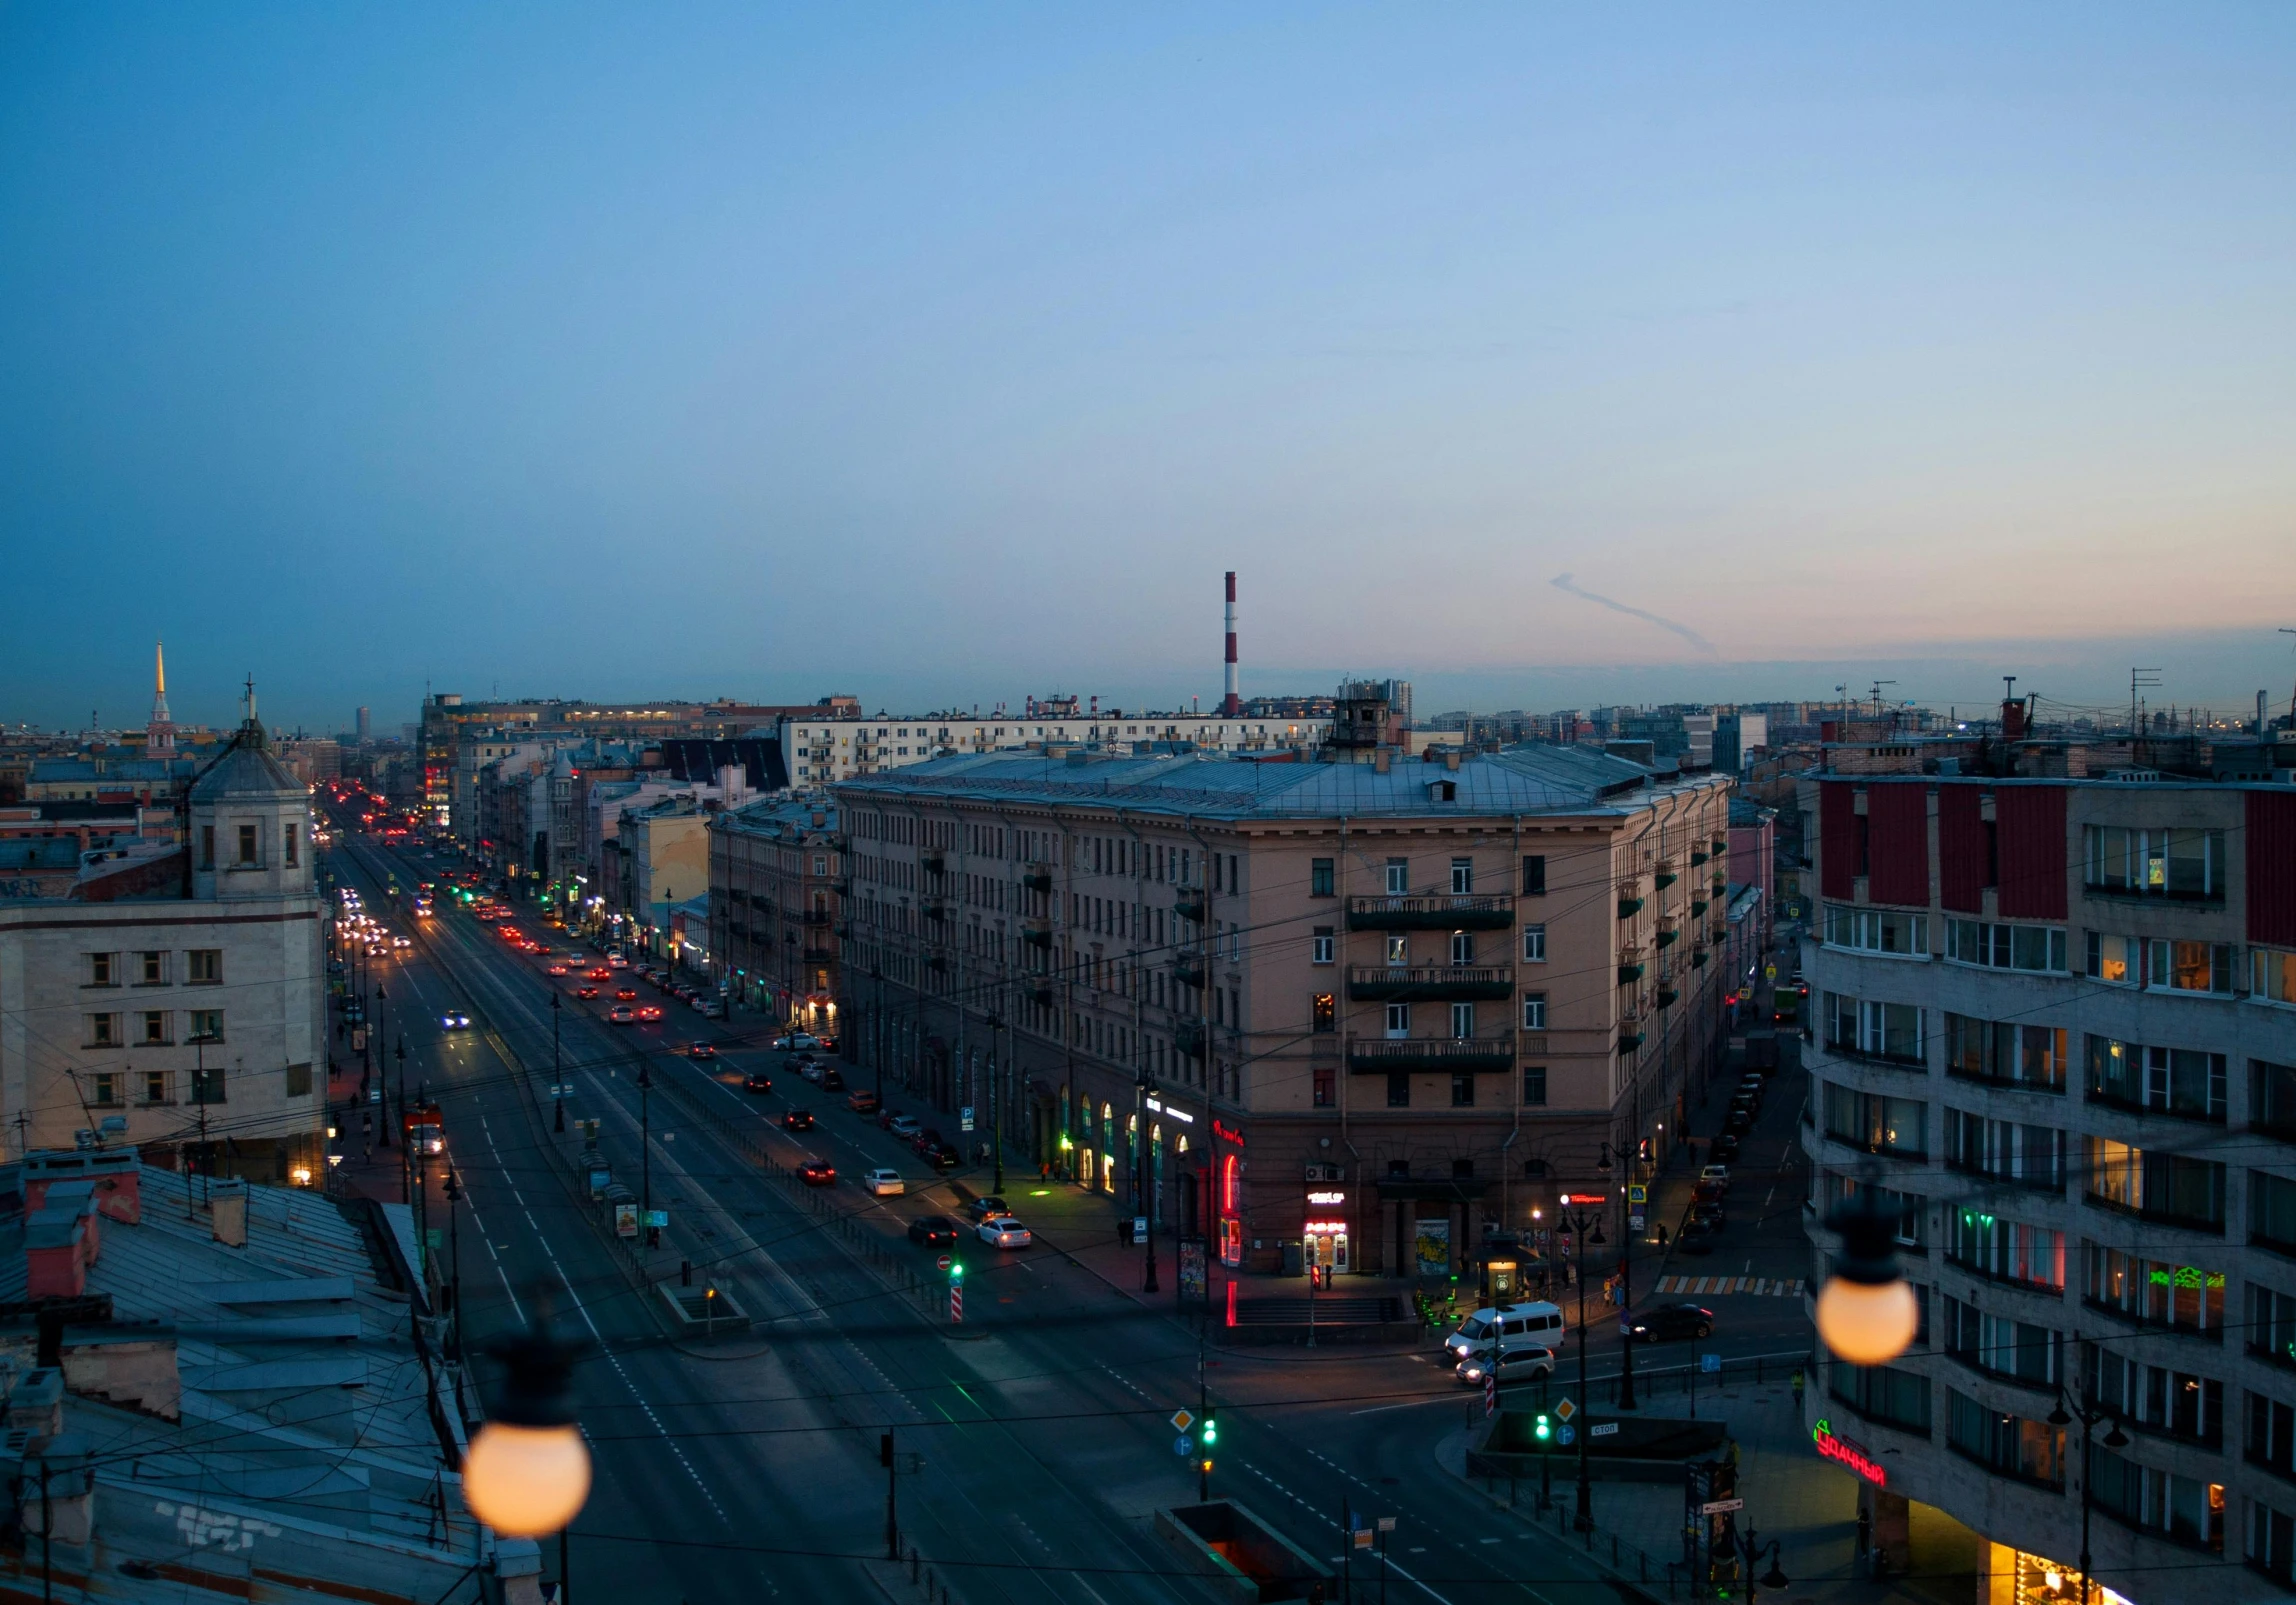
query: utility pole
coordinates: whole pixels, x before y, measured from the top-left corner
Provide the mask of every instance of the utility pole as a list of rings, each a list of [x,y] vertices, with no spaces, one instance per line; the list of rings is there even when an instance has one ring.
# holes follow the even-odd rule
[[[2296,728],[2296,693],[2292,693],[2291,702],[2291,714],[2292,728]],[[2296,628],[2280,627],[2278,633],[2296,636]],[[2260,727],[2259,734],[2261,739],[2263,731]]]
[[[641,1063],[637,1084],[641,1094],[641,1213],[642,1219],[650,1214],[650,1071],[647,1064]]]
[[[2158,687],[2161,683],[2158,677],[2160,670],[2156,668],[2131,668],[2131,682],[2130,727],[2132,739],[2132,759],[2134,755],[2133,745],[2143,734],[2140,718],[2140,689]]]

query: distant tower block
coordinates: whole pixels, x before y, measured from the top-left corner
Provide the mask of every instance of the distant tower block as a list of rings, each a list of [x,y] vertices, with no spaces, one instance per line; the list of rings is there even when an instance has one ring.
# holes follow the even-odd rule
[[[371,738],[371,712],[369,707],[362,706],[356,709],[355,722],[355,734],[358,741],[365,742]]]
[[[1225,573],[1225,632],[1224,697],[1221,708],[1222,716],[1237,717],[1242,713],[1239,692],[1236,616],[1236,575],[1233,570]]]

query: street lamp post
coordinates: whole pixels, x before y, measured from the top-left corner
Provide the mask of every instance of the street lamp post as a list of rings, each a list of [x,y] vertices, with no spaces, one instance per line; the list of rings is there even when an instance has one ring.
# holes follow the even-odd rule
[[[989,1103],[988,1108],[993,1157],[993,1192],[1001,1196],[1005,1183],[1003,1160],[999,1085],[1006,1073],[1006,1067],[998,1055],[998,1032],[1004,1024],[999,1013],[991,1011],[987,1019],[990,1041]],[[1009,1046],[1009,1029],[1006,1034]]]
[[[462,1291],[459,1268],[459,1211],[456,1207],[461,1196],[458,1174],[450,1162],[443,1184],[444,1195],[449,1209],[450,1231],[450,1307],[452,1315],[449,1331],[451,1357],[459,1362],[463,1357]]]
[[[1753,1599],[1761,1587],[1777,1591],[1790,1587],[1790,1581],[1783,1572],[1780,1560],[1782,1548],[1781,1541],[1774,1539],[1765,1546],[1759,1540],[1757,1531],[1749,1525],[1743,1534],[1735,1535],[1735,1544],[1744,1560],[1747,1583],[1747,1598]],[[1770,1561],[1769,1570],[1757,1581],[1754,1577],[1754,1570],[1766,1548]]]
[[[1143,1291],[1149,1293],[1160,1292],[1156,1255],[1154,1199],[1149,1190],[1151,1173],[1146,1099],[1155,1088],[1153,1078],[1143,1073],[1136,1082],[1136,1108],[1134,1138],[1136,1213],[1146,1224],[1146,1252]]]
[[[651,1081],[649,1066],[641,1062],[637,1084],[641,1094],[641,1219],[650,1214],[650,1095]]]
[[[1589,1335],[1585,1313],[1586,1248],[1602,1245],[1600,1214],[1593,1210],[1558,1211],[1558,1223],[1566,1225],[1573,1232],[1578,1309],[1579,1349],[1579,1388],[1582,1399],[1589,1399],[1587,1368]],[[1592,1530],[1591,1489],[1587,1456],[1588,1437],[1584,1427],[1573,1427],[1578,1446],[1578,1477],[1574,1529],[1583,1533]]]
[[[554,987],[551,994],[553,1053],[554,1132],[563,1134],[565,1123],[559,1040],[561,1005],[560,995]]]
[[[2077,1420],[2083,1428],[2082,1519],[2081,1543],[2078,1562],[2082,1580],[2079,1605],[2090,1605],[2092,1597],[2090,1533],[2093,1471],[2093,1427],[2102,1420],[2112,1422],[2104,1446],[2116,1450],[2125,1447],[2129,1441],[2114,1412],[2097,1406],[2084,1384],[2081,1404],[2072,1405],[2060,1391],[2060,1402],[2046,1419],[2052,1425],[2062,1428]]]
[[[1631,1205],[1627,1200],[1626,1184],[1622,1180],[1621,1191],[1622,1206],[1619,1268],[1620,1282],[1619,1308],[1622,1332],[1622,1368],[1616,1404],[1621,1411],[1639,1408],[1634,1386],[1633,1357],[1634,1342],[1628,1318],[1631,1305],[1631,1247],[1633,1236]],[[1607,1177],[1613,1165],[1611,1145],[1607,1141],[1602,1144],[1597,1170]],[[1627,1156],[1621,1150],[1617,1156],[1622,1164]]]
[[[592,1474],[589,1457],[567,1395],[576,1352],[551,1333],[546,1299],[536,1298],[534,1322],[525,1332],[490,1343],[488,1352],[503,1364],[502,1379],[487,1422],[473,1439],[462,1468],[464,1495],[472,1511],[504,1537],[541,1538],[554,1531],[559,1535],[561,1605],[570,1605],[567,1528],[587,1498]]]

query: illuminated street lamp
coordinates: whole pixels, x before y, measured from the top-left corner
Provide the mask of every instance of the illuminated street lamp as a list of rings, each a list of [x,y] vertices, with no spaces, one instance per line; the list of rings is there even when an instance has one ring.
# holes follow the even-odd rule
[[[1881,1205],[1874,1189],[1869,1188],[1828,1216],[1825,1225],[1840,1236],[1841,1253],[1816,1302],[1818,1332],[1830,1352],[1859,1367],[1885,1364],[1906,1351],[1916,1335],[1919,1314],[1915,1294],[1901,1274],[1895,1249],[1898,1216]]]
[[[497,1532],[507,1537],[536,1538],[564,1529],[582,1507],[591,1486],[591,1463],[570,1404],[568,1384],[576,1352],[550,1334],[546,1312],[540,1308],[527,1331],[496,1340],[488,1350],[505,1367],[491,1416],[472,1441],[463,1469],[465,1499],[474,1513]]]

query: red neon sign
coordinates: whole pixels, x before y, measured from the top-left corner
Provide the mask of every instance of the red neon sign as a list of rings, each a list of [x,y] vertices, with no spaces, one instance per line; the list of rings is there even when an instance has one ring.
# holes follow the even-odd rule
[[[1215,1137],[1229,1141],[1239,1146],[1245,1145],[1245,1137],[1241,1130],[1216,1118],[1212,1121]]]
[[[1820,1455],[1836,1462],[1868,1482],[1878,1486],[1886,1486],[1886,1471],[1864,1451],[1862,1446],[1832,1434],[1829,1420],[1821,1419],[1813,1427],[1812,1438]]]

